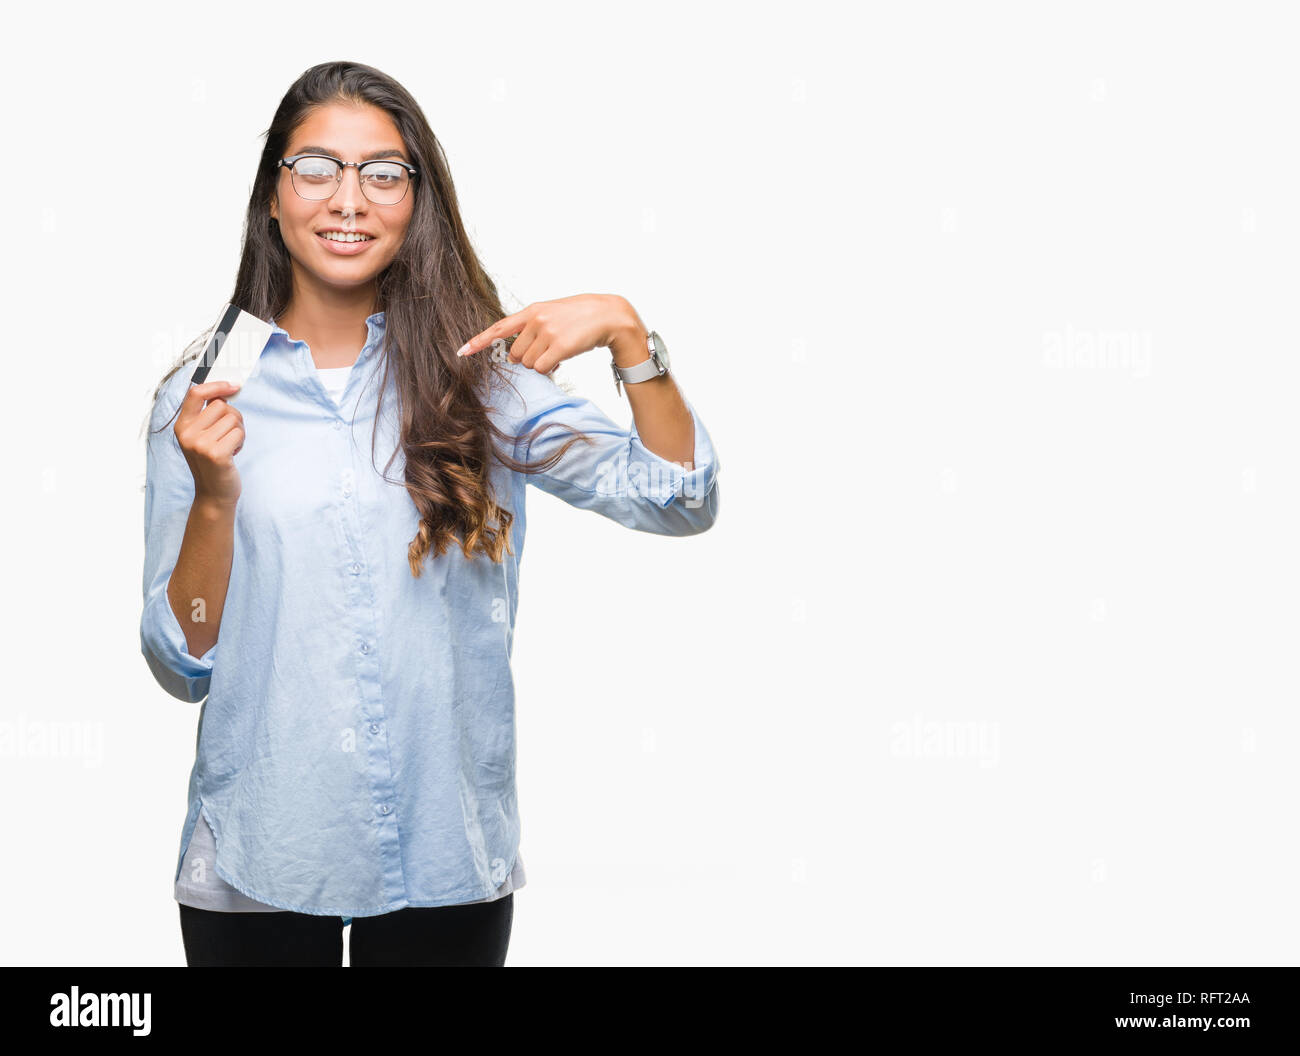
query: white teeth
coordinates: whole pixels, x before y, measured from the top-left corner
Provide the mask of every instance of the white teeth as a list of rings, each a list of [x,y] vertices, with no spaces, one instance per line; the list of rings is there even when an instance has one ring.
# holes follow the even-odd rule
[[[324,232],[320,234],[326,239],[343,242],[353,242],[370,240],[370,236],[355,233],[333,232]]]

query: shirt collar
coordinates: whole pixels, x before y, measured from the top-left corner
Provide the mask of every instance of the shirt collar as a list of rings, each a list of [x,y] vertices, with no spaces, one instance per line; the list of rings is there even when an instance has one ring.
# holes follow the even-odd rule
[[[365,357],[373,353],[380,343],[385,330],[386,318],[386,313],[382,311],[369,315],[366,319],[369,337],[366,344],[360,356]],[[300,343],[291,339],[287,331],[281,327],[275,322],[274,317],[269,317],[264,320],[272,326],[272,339],[278,336],[282,337],[284,342],[292,347]]]

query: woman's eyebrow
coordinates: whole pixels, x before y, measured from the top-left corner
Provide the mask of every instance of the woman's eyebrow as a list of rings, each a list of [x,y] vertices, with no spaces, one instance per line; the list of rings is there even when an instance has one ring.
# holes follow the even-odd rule
[[[336,157],[342,157],[339,152],[330,148],[317,145],[304,145],[291,153],[296,154],[324,154]],[[361,161],[367,161],[390,157],[396,157],[405,158],[403,150],[389,148],[369,153],[362,157]]]

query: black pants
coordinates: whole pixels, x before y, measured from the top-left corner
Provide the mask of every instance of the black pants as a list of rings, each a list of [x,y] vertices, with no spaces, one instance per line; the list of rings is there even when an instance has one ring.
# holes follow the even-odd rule
[[[513,893],[492,901],[439,907],[410,907],[380,915],[352,918],[349,944],[350,966],[504,966],[513,918]],[[206,910],[178,903],[187,966],[342,966],[344,918],[291,912],[226,912]]]

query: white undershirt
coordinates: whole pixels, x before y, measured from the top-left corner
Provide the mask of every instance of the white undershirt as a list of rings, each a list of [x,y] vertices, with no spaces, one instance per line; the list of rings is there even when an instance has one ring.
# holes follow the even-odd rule
[[[342,394],[346,386],[349,375],[352,369],[352,365],[332,368],[316,368],[317,373],[326,389],[336,403],[341,405]]]

